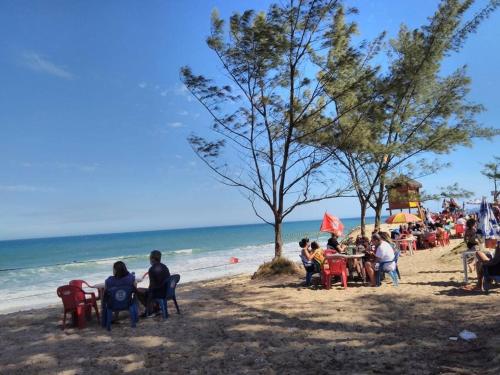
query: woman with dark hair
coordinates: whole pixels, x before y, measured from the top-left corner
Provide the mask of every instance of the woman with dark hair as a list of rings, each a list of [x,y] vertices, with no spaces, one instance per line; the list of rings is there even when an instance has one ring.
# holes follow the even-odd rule
[[[104,296],[102,300],[103,321],[102,319],[103,327],[105,323],[104,314],[106,310],[106,291],[111,288],[116,287],[131,286],[135,290],[137,285],[134,274],[129,272],[124,262],[118,261],[113,264],[113,275],[108,277],[105,281]],[[115,311],[113,321],[118,320],[118,312]]]
[[[299,243],[301,250],[300,256],[303,264],[306,271],[306,286],[309,286],[311,283],[312,275],[315,273],[319,273],[320,269],[317,264],[314,260],[314,252],[310,248],[310,243],[308,238],[303,238]]]
[[[105,290],[113,287],[122,286],[136,286],[135,276],[128,271],[126,266],[124,262],[118,261],[113,264],[113,276],[108,277],[105,282]]]

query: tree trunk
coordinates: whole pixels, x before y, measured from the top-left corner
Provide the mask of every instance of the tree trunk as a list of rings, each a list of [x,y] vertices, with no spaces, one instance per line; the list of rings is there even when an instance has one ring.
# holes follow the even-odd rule
[[[367,202],[365,201],[360,201],[360,205],[361,209],[360,213],[361,219],[360,223],[361,227],[361,234],[362,236],[366,236],[366,218]]]
[[[376,199],[375,212],[375,230],[378,231],[380,230],[382,212],[384,201],[385,179],[385,172],[382,172],[380,176],[379,189]]]
[[[274,259],[280,258],[282,255],[283,242],[282,235],[282,224],[281,220],[275,219],[274,229],[275,231],[275,254]]]
[[[495,178],[494,183],[494,202],[497,203],[498,203],[500,193],[497,188],[497,181]]]

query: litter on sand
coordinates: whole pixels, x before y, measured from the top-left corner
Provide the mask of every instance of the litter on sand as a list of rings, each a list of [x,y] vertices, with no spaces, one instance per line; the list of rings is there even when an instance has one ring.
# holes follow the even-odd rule
[[[477,339],[477,335],[473,332],[466,330],[464,330],[459,333],[460,338],[467,341]]]

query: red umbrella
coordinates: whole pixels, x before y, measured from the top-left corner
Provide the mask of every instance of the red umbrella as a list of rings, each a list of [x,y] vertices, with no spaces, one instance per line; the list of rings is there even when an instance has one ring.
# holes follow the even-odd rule
[[[321,232],[325,232],[334,233],[338,236],[342,235],[343,230],[344,226],[340,219],[326,212],[325,212],[323,220],[320,229]]]

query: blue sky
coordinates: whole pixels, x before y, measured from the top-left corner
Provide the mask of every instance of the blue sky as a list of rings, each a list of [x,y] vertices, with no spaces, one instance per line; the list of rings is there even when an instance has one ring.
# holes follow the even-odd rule
[[[196,158],[185,139],[190,132],[206,128],[210,123],[207,115],[182,87],[179,78],[179,66],[189,64],[195,72],[217,77],[222,73],[215,56],[205,45],[211,11],[215,6],[225,18],[233,11],[249,8],[266,9],[268,1],[12,1],[0,1],[0,151],[0,239],[233,224],[258,222],[247,202],[238,191],[218,184],[210,173]],[[473,83],[470,98],[488,109],[480,118],[486,124],[499,127],[500,109],[496,88],[500,86],[499,63],[500,16],[498,12],[481,26],[478,34],[473,35],[460,55],[449,57],[445,69],[467,64]],[[430,0],[416,2],[391,0],[377,1],[362,0],[356,2],[361,14],[356,17],[363,37],[370,38],[386,29],[393,36],[402,22],[417,27],[435,10],[436,1]],[[497,141],[480,141],[471,149],[461,149],[441,159],[453,163],[452,168],[422,180],[427,191],[456,182],[480,196],[488,194],[492,187],[480,174],[481,164],[500,152]],[[358,205],[354,199],[338,199],[300,208],[289,220],[316,219],[326,210],[343,217],[358,216]]]

